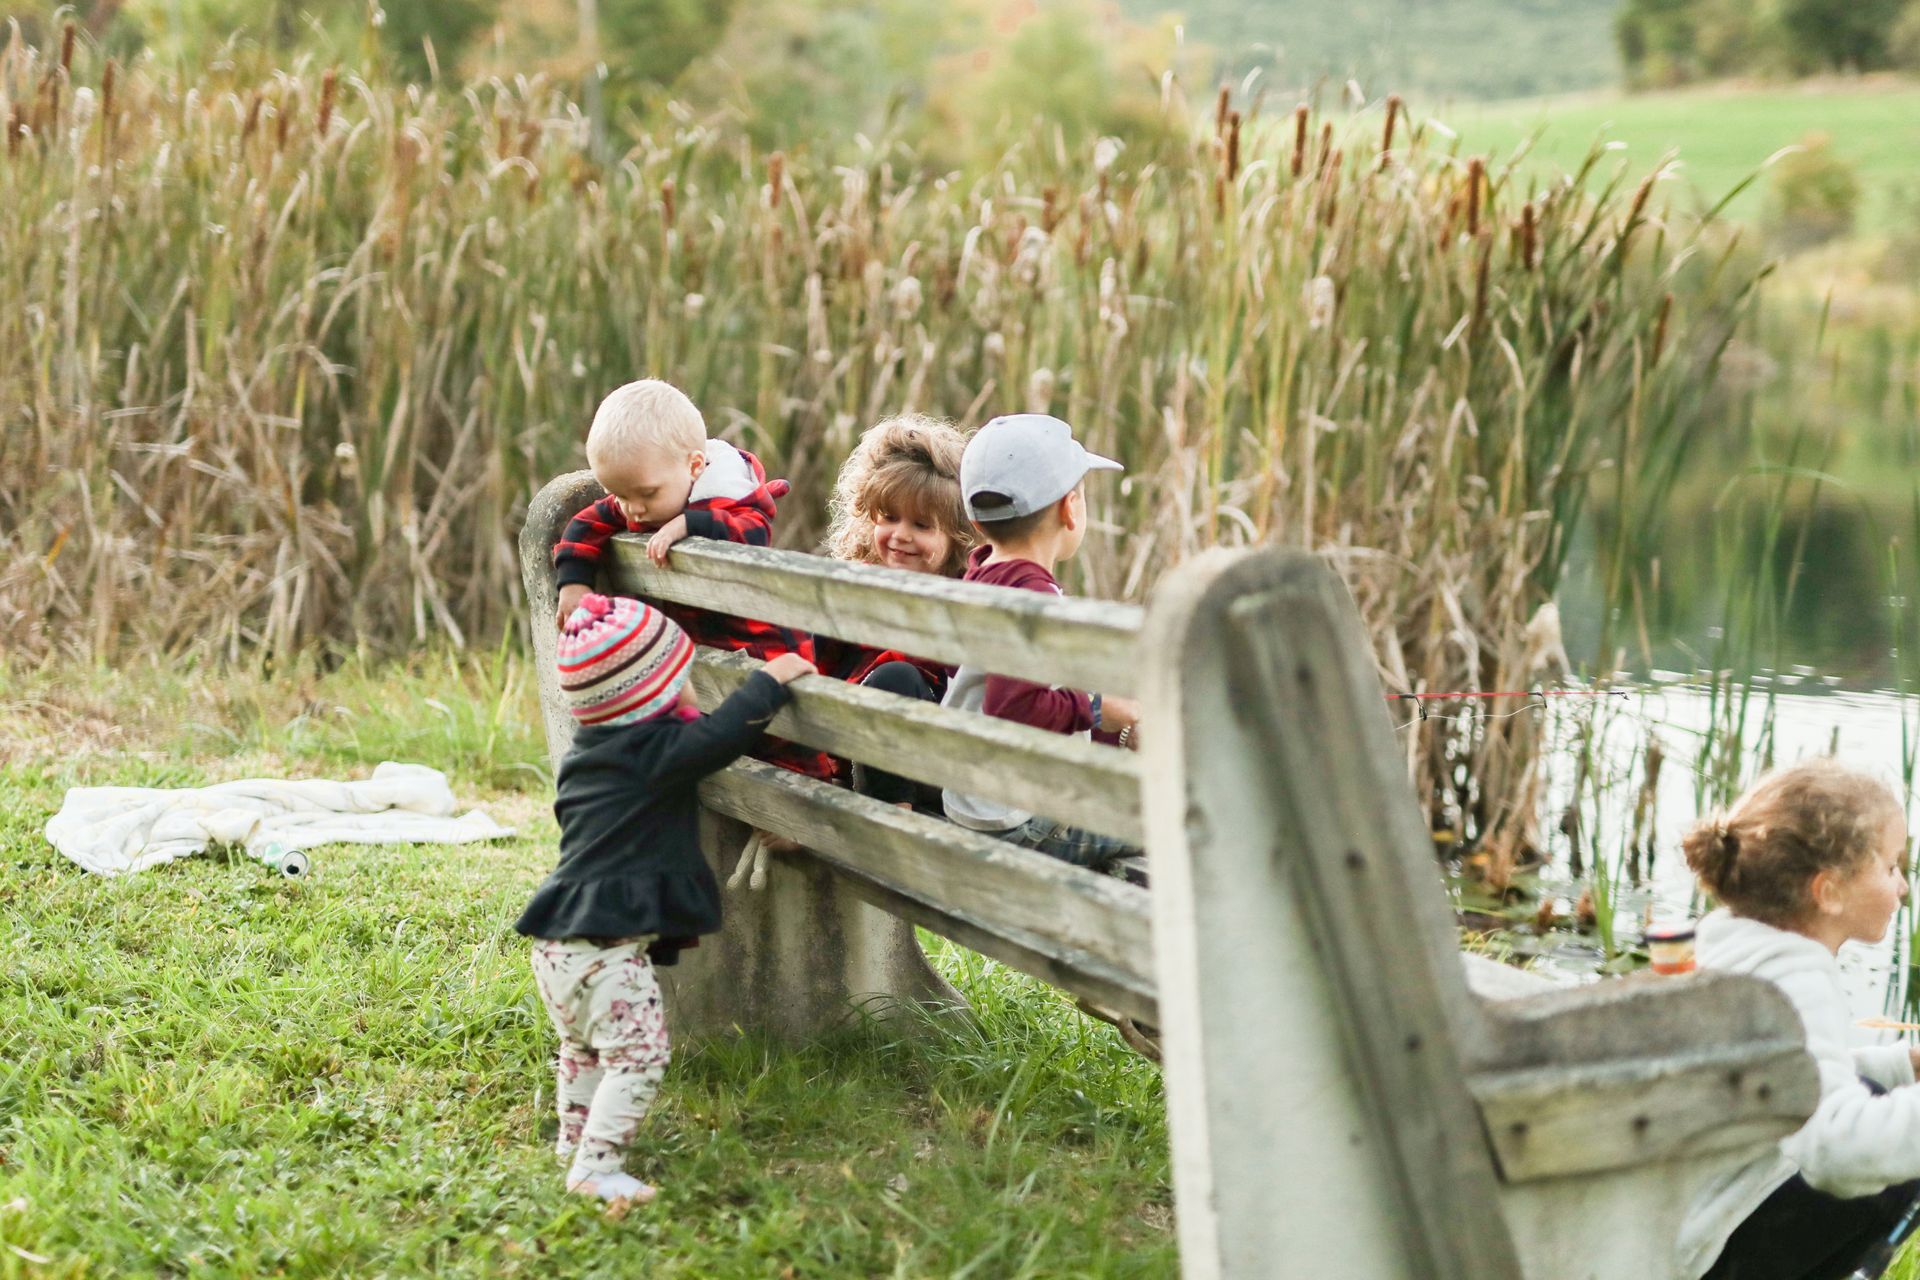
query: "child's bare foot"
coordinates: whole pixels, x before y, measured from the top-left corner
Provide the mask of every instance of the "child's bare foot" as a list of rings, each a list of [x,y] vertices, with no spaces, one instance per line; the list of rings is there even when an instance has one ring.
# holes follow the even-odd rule
[[[568,1190],[577,1194],[592,1196],[608,1202],[610,1209],[647,1203],[657,1195],[657,1189],[624,1172],[610,1172],[568,1180]]]

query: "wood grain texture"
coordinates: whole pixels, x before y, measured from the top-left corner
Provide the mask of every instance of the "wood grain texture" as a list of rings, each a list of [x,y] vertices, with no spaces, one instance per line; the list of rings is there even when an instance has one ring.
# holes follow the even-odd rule
[[[935,786],[949,786],[1139,844],[1142,840],[1137,758],[1130,752],[970,712],[957,711],[824,677],[807,677],[793,683],[794,701],[777,713],[770,733]],[[749,655],[700,649],[693,682],[703,706],[714,706],[762,664]]]
[[[742,616],[956,665],[968,661],[992,672],[1066,687],[1124,695],[1133,693],[1139,680],[1137,639],[1143,613],[1137,606],[1070,598],[762,548],[692,538],[675,545],[668,568],[653,566],[639,537],[621,535],[611,542],[606,580],[621,592]]]
[[[1798,1129],[1818,1097],[1817,1083],[1806,1080],[1807,1054],[1796,1040],[1721,1046],[1660,1056],[1590,1061],[1470,1076],[1469,1086],[1482,1111],[1503,1178],[1511,1183],[1631,1168],[1775,1142]]]
[[[1476,1104],[1464,1082],[1456,1033],[1475,1021],[1442,891],[1388,724],[1363,632],[1339,581],[1310,555],[1271,551],[1198,557],[1161,586],[1152,603],[1142,651],[1152,657],[1143,713],[1156,728],[1142,748],[1166,1072],[1184,1274],[1190,1277],[1316,1277],[1335,1272],[1386,1280],[1512,1280],[1521,1273],[1512,1241],[1496,1213],[1499,1182]]]
[[[970,946],[995,937],[1011,944],[1000,956],[1015,964],[1020,953],[1046,957],[1045,978],[1097,1000],[1113,1000],[1116,992],[1129,992],[1124,1012],[1145,1014],[1153,1005],[1149,900],[1146,890],[753,760],[742,760],[701,783],[702,800],[714,810],[797,841],[830,867],[927,908],[921,920],[937,930],[939,916],[964,923],[968,935],[954,939]]]

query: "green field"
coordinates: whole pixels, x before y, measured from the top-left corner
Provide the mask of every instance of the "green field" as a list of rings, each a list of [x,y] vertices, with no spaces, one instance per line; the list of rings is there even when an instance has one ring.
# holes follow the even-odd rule
[[[867,1023],[798,1050],[745,1040],[680,1047],[630,1167],[661,1187],[660,1200],[617,1221],[563,1188],[552,1150],[552,1042],[512,920],[554,858],[550,791],[524,664],[506,660],[386,671],[188,677],[79,669],[27,677],[0,667],[0,911],[8,977],[0,990],[0,1276],[651,1276],[836,1280],[840,1276],[1155,1277],[1176,1270],[1159,1072],[1053,990],[968,952],[935,943],[935,960],[972,1002],[975,1018]],[[247,858],[195,857],[118,880],[87,875],[49,849],[40,830],[72,784],[186,786],[245,776],[361,776],[382,758],[421,760],[448,771],[458,794],[522,830],[517,840],[453,848],[340,846],[316,851],[313,876],[287,882]]]
[[[1436,113],[1460,134],[1461,150],[1505,157],[1539,134],[1528,165],[1540,174],[1564,171],[1578,165],[1597,138],[1625,144],[1618,154],[1636,180],[1669,151],[1678,151],[1681,166],[1672,202],[1675,209],[1710,206],[1777,151],[1817,131],[1830,135],[1835,153],[1855,165],[1863,188],[1858,230],[1876,234],[1920,219],[1920,83],[1892,81],[1842,87],[1713,88],[1665,93],[1544,98],[1483,105],[1463,104]],[[1764,204],[1765,179],[1746,189],[1728,209],[1732,218],[1757,220]]]

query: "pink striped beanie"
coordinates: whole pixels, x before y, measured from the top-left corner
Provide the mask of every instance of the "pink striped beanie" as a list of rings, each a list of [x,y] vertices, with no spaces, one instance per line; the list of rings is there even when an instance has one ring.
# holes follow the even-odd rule
[[[560,687],[574,717],[583,725],[614,725],[641,722],[673,709],[688,679],[694,644],[683,630],[656,608],[635,599],[588,594],[568,618],[557,644],[557,667]]]

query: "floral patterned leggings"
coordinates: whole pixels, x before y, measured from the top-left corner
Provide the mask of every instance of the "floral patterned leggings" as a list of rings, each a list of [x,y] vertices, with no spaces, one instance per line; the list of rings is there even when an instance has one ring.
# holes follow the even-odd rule
[[[656,1094],[670,1055],[660,987],[645,949],[648,939],[638,938],[610,946],[583,939],[534,940],[531,959],[538,989],[560,1039],[556,1071],[560,1150],[575,1150],[569,1181],[622,1170],[625,1155]]]

